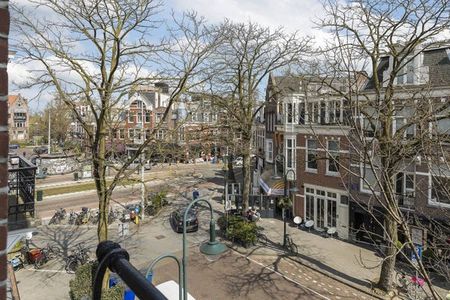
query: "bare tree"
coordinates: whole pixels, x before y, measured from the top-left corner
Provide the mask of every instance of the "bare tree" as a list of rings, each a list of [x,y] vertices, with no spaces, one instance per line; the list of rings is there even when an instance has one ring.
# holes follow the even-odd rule
[[[223,110],[227,117],[227,123],[231,131],[241,138],[239,150],[243,158],[243,211],[245,212],[248,206],[251,179],[250,160],[254,120],[261,106],[258,101],[260,85],[269,73],[288,68],[291,64],[298,62],[308,48],[309,38],[299,38],[296,33],[287,35],[281,28],[275,30],[252,23],[236,23],[226,20],[220,25],[213,27],[212,31],[223,38],[222,42],[211,57],[212,68],[215,72],[211,85],[211,92],[215,104]]]
[[[204,21],[194,13],[185,14],[174,22],[176,26],[165,31],[165,39],[159,40],[154,32],[162,24],[156,15],[162,7],[158,0],[93,0],[58,1],[54,0],[35,0],[31,8],[14,6],[13,11],[18,38],[15,44],[24,57],[24,62],[31,62],[37,67],[28,86],[38,86],[41,90],[52,89],[69,108],[85,131],[92,161],[94,179],[99,201],[99,212],[98,236],[99,242],[108,238],[107,226],[109,204],[112,192],[126,172],[127,168],[155,138],[155,132],[161,126],[161,122],[116,173],[112,182],[106,181],[107,153],[106,146],[109,133],[114,124],[116,108],[121,106],[133,87],[161,81],[168,83],[171,88],[169,100],[162,119],[166,119],[173,103],[177,101],[181,95],[205,80],[202,71],[204,60],[215,44],[204,25]],[[82,117],[76,106],[80,98],[86,103],[94,119],[93,125]],[[49,17],[37,17],[32,9],[45,11]]]
[[[393,290],[396,257],[399,252],[398,241],[399,228],[409,248],[417,255],[412,239],[407,215],[400,205],[404,198],[396,190],[399,173],[406,172],[415,166],[417,157],[431,157],[427,148],[441,147],[442,143],[434,138],[438,132],[428,129],[430,125],[449,118],[449,109],[448,93],[443,102],[434,88],[442,83],[431,80],[433,73],[438,69],[427,69],[419,62],[427,51],[439,48],[441,35],[449,26],[448,10],[449,2],[428,0],[412,1],[380,0],[374,1],[359,0],[346,4],[331,0],[324,2],[326,17],[318,24],[329,32],[330,37],[319,62],[314,64],[315,72],[326,78],[323,82],[346,100],[349,126],[353,128],[351,136],[352,161],[361,166],[362,172],[350,168],[346,169],[372,192],[365,206],[370,212],[374,205],[383,208],[384,222],[377,220],[379,227],[383,228],[386,244],[378,286],[385,291]],[[358,81],[357,76],[361,70],[373,71],[371,78],[363,89],[355,89],[355,85]],[[439,297],[422,262],[418,261],[417,268],[426,281],[434,298]],[[334,78],[345,79],[349,86],[345,92],[328,83]],[[444,159],[447,163],[448,156],[444,154]]]

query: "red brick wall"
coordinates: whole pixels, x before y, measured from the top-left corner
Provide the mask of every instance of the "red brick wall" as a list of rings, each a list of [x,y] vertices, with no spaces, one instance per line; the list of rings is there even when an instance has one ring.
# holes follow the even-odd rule
[[[8,145],[8,132],[7,115],[8,111],[7,107],[8,89],[8,78],[7,74],[8,50],[9,17],[8,4],[8,0],[0,0],[0,300],[6,299],[6,276],[7,272],[6,267],[6,256],[7,222],[7,167]]]
[[[318,151],[318,168],[317,173],[306,172],[306,146],[306,141],[310,136],[314,139],[319,139],[318,147],[321,148],[326,147],[327,139],[339,139],[340,145],[340,149],[343,151],[349,151],[349,146],[347,138],[343,136],[319,135],[315,136],[302,134],[297,134],[297,147],[302,148],[297,150],[296,167],[298,195],[305,195],[304,185],[310,184],[320,186],[327,188],[345,191],[349,188],[348,186],[349,180],[347,172],[345,172],[345,168],[341,168],[340,176],[332,176],[326,174],[326,151]],[[304,218],[304,197],[297,196],[295,200],[295,205],[294,213]],[[347,168],[349,168],[349,155],[346,153],[340,153],[340,163]]]

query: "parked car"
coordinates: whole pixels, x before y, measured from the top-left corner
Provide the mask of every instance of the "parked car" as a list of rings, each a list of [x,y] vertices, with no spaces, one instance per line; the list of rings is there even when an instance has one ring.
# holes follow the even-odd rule
[[[9,144],[9,150],[17,150],[21,147],[20,146],[19,144]]]
[[[174,231],[178,233],[182,233],[183,231],[183,219],[185,211],[185,209],[181,209],[175,211],[171,213],[170,218],[170,223]],[[198,231],[198,220],[196,212],[194,210],[190,210],[187,215],[186,226],[186,232],[193,232]]]
[[[33,152],[38,155],[43,154],[49,153],[48,152],[48,147],[46,146],[38,146],[33,148]]]

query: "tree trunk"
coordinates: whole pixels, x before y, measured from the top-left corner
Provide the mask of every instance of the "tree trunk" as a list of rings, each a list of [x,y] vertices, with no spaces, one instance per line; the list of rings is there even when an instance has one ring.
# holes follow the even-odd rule
[[[98,241],[100,242],[108,239],[108,218],[110,194],[108,190],[106,179],[106,173],[105,156],[106,150],[105,135],[100,134],[97,148],[93,147],[94,151],[97,150],[96,153],[93,153],[94,177],[95,182],[99,201],[99,221],[98,225],[97,230]]]
[[[248,210],[249,204],[249,200],[250,188],[251,178],[250,173],[251,175],[250,168],[251,168],[250,163],[250,157],[249,153],[244,153],[243,156],[243,165],[242,169],[243,173],[243,182],[242,195],[242,199],[243,215]]]
[[[393,289],[393,280],[395,276],[395,266],[397,249],[395,243],[398,239],[397,232],[397,223],[389,214],[385,214],[385,228],[387,236],[387,243],[385,253],[385,258],[382,263],[380,275],[380,278],[377,285],[382,290],[387,292]]]

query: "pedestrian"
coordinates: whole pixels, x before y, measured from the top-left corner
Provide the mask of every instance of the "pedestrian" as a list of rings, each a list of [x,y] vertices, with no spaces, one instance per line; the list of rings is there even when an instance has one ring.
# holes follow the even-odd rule
[[[195,200],[199,198],[199,192],[197,188],[194,188],[193,193],[193,200]]]

